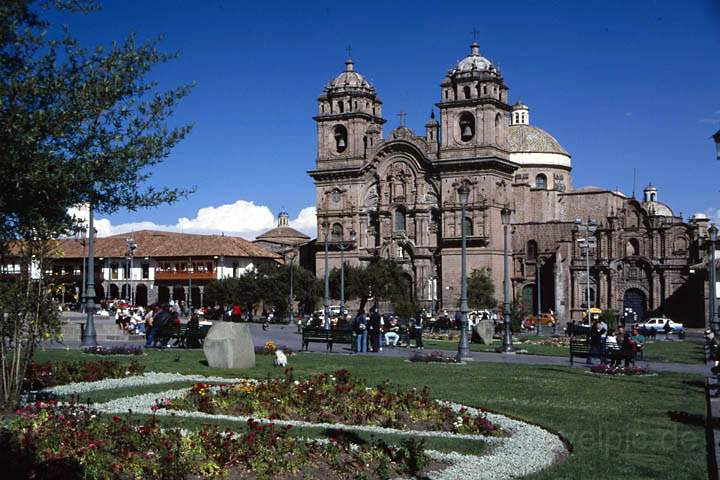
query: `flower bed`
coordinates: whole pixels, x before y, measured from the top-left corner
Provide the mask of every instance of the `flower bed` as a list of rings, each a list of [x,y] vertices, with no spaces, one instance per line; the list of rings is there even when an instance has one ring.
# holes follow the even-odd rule
[[[255,346],[255,355],[274,355],[276,350],[282,350],[284,354],[289,355],[293,353],[292,349],[286,345],[277,345],[269,339],[263,346]]]
[[[185,432],[176,428],[162,428],[154,415],[146,422],[135,422],[130,416],[102,419],[89,409],[72,405],[65,407],[38,403],[18,411],[18,417],[2,427],[0,442],[6,473],[12,478],[34,478],[41,474],[45,478],[166,478],[170,479],[227,477],[268,479],[325,478],[345,479],[356,478],[386,478],[417,474],[429,467],[437,468],[440,464],[431,465],[421,441],[407,440],[398,447],[392,447],[382,442],[354,446],[340,436],[328,442],[307,440],[287,434],[291,427],[279,428],[271,424],[265,425],[249,419],[243,432],[222,431],[216,426],[203,425],[199,430]]]
[[[119,346],[104,347],[100,346],[83,348],[82,352],[87,354],[104,355],[142,355],[144,351],[142,345],[123,345]]]
[[[603,364],[598,365],[594,365],[590,368],[590,372],[595,374],[616,375],[638,376],[639,375],[649,375],[650,373],[648,369],[637,367],[631,367],[627,368],[621,367],[613,367],[609,365]]]
[[[445,363],[458,364],[462,363],[454,356],[448,355],[442,352],[437,351],[425,353],[416,351],[414,354],[409,357],[409,361],[413,362],[428,363]]]
[[[454,433],[498,436],[504,433],[487,419],[485,415],[469,415],[466,410],[455,411],[449,406],[431,400],[428,388],[403,390],[386,382],[371,388],[362,381],[352,379],[346,370],[337,371],[334,375],[320,374],[301,381],[293,378],[291,369],[286,369],[285,378],[260,382],[248,381],[237,384],[212,386],[206,383],[198,383],[182,396],[162,402],[162,408],[235,416],[252,416],[270,419],[291,420],[302,420],[314,423],[340,423],[354,425],[367,425],[402,429],[444,431]]]
[[[31,362],[26,371],[23,385],[25,390],[39,390],[54,386],[75,382],[92,382],[109,378],[120,378],[142,374],[144,367],[135,360],[131,360],[129,364],[119,362],[115,360],[93,360],[89,361],[67,361],[40,363]]]

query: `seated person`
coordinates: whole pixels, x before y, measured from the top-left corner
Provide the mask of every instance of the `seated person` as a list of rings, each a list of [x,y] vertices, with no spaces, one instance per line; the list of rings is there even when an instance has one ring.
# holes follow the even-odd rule
[[[624,360],[624,367],[629,369],[631,362],[635,362],[634,361],[637,350],[637,345],[632,339],[631,335],[626,333],[623,337],[622,343],[620,347],[621,349],[621,356],[617,358],[615,362],[615,366],[619,366],[621,358]]]
[[[646,341],[646,339],[644,335],[640,334],[639,330],[637,327],[633,327],[632,331],[631,338],[636,345],[638,349],[642,349]]]
[[[385,327],[386,331],[384,335],[386,345],[391,346],[397,346],[398,341],[400,337],[400,328],[397,319],[393,317],[389,322],[389,324]]]

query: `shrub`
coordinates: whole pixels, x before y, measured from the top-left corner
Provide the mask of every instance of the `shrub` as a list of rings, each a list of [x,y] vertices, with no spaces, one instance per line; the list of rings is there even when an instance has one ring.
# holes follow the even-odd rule
[[[24,380],[24,389],[29,390],[39,390],[53,386],[76,382],[91,382],[111,378],[119,378],[142,374],[145,367],[133,359],[128,364],[119,362],[115,360],[93,360],[91,361],[67,361],[40,363],[31,362],[28,366]]]

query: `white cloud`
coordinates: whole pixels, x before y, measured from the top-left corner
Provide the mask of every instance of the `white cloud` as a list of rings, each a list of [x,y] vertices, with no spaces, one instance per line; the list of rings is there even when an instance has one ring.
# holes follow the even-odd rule
[[[711,222],[720,223],[720,208],[709,208],[704,212],[710,220]]]
[[[94,218],[94,225],[100,237],[142,230],[151,230],[172,231],[190,233],[226,233],[240,236],[247,239],[253,239],[258,235],[276,226],[276,218],[268,206],[258,205],[251,201],[239,200],[234,203],[215,206],[204,207],[198,210],[194,218],[180,217],[175,224],[159,224],[149,221],[134,222],[115,225],[107,218]],[[315,207],[305,207],[300,212],[298,217],[290,221],[292,226],[312,236],[315,236]],[[87,222],[88,216],[86,209],[76,208],[69,211],[76,217]]]
[[[717,110],[708,117],[700,119],[699,122],[701,123],[716,124],[720,124],[720,110]]]
[[[316,236],[317,221],[316,218],[316,207],[310,206],[302,209],[299,213],[297,218],[290,221],[290,226],[312,237]]]

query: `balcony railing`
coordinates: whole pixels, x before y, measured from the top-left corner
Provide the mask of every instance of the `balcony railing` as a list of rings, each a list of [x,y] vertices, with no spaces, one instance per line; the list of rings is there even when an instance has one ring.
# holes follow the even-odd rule
[[[213,280],[217,278],[217,272],[215,271],[192,272],[192,273],[185,271],[177,271],[173,272],[167,271],[155,271],[155,280],[182,280],[186,281],[191,278],[194,280]]]

